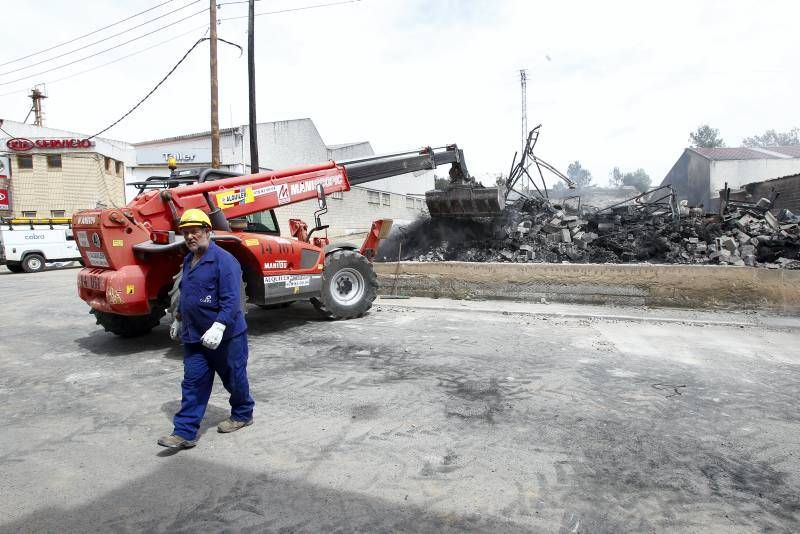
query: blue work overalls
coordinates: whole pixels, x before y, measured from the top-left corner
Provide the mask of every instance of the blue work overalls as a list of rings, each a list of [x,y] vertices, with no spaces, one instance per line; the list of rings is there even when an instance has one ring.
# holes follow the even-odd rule
[[[215,371],[219,375],[226,390],[230,393],[231,419],[238,421],[248,421],[252,419],[254,402],[250,395],[246,368],[248,357],[247,327],[242,313],[240,297],[241,269],[237,260],[229,253],[212,242],[197,264],[191,268],[192,253],[188,253],[183,263],[180,298],[178,309],[182,322],[181,337],[184,349],[184,377],[182,383],[182,400],[180,409],[174,416],[174,434],[189,440],[195,440],[212,390]],[[202,346],[201,337],[215,321],[226,325],[222,341],[217,349],[212,350]]]

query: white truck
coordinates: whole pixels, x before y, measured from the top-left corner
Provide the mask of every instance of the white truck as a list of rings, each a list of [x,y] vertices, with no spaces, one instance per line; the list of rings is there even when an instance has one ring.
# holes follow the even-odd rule
[[[80,261],[81,257],[72,232],[70,218],[36,219],[24,219],[1,219],[0,224],[0,264],[4,264],[13,273],[25,272],[30,273],[43,271],[47,262],[59,262]]]

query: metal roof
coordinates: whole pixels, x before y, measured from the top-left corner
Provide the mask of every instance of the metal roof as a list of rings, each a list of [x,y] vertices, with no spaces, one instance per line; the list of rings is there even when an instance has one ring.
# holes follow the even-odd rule
[[[721,160],[740,160],[763,159],[781,159],[779,156],[743,147],[731,148],[708,148],[692,147],[688,149],[710,160],[720,161]]]
[[[778,152],[785,155],[795,158],[800,158],[800,145],[794,145],[791,146],[768,147],[768,149],[774,152]]]
[[[179,141],[201,137],[207,137],[211,135],[211,131],[205,131],[203,132],[187,134],[171,137],[132,143],[132,145],[136,147],[144,145]],[[220,128],[220,135],[225,135],[236,132],[241,127]]]
[[[785,159],[800,158],[800,145],[796,146],[758,147],[751,148],[741,147],[708,148],[692,147],[688,149],[707,159],[716,161],[731,160],[775,159]]]

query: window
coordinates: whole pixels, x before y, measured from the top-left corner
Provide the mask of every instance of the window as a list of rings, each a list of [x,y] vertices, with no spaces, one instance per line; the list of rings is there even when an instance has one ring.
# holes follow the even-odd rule
[[[389,193],[381,193],[381,201],[382,205],[387,206],[391,205],[390,204],[391,197]]]
[[[59,154],[52,155],[46,155],[48,169],[58,169],[62,168],[62,156]]]
[[[246,232],[272,234],[279,234],[278,224],[275,216],[273,210],[266,210],[246,216],[247,224]]]
[[[17,165],[18,169],[33,169],[33,157],[29,155],[21,155],[17,157]]]
[[[342,200],[343,198],[343,192],[339,191],[338,192],[334,192],[330,195],[332,199]]]
[[[37,213],[36,211],[22,211],[22,217],[25,218],[35,218]]]
[[[112,165],[112,161],[114,161],[110,158],[106,157],[104,158],[105,162],[105,169],[107,173],[111,173]]]
[[[61,218],[65,217],[65,210],[51,210],[50,213],[52,218]]]
[[[423,200],[421,199],[416,199],[417,207],[417,209],[421,211],[424,210],[425,206],[425,204]]]
[[[368,190],[367,193],[367,199],[368,203],[373,204],[380,204],[380,194],[378,191],[374,191]]]
[[[120,161],[116,161],[115,166],[116,164],[116,175],[119,177],[123,177],[124,171],[124,167],[122,162]]]
[[[415,199],[412,197],[406,197],[406,208],[409,209],[415,209],[416,204],[415,203]]]

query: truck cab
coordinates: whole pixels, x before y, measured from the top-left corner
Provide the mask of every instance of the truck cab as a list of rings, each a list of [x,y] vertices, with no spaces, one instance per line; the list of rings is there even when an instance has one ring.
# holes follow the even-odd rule
[[[0,221],[0,264],[4,264],[11,272],[16,273],[26,272],[31,273],[43,271],[48,262],[65,262],[81,260],[81,255],[73,234],[70,218],[29,219],[25,218],[9,218]]]

